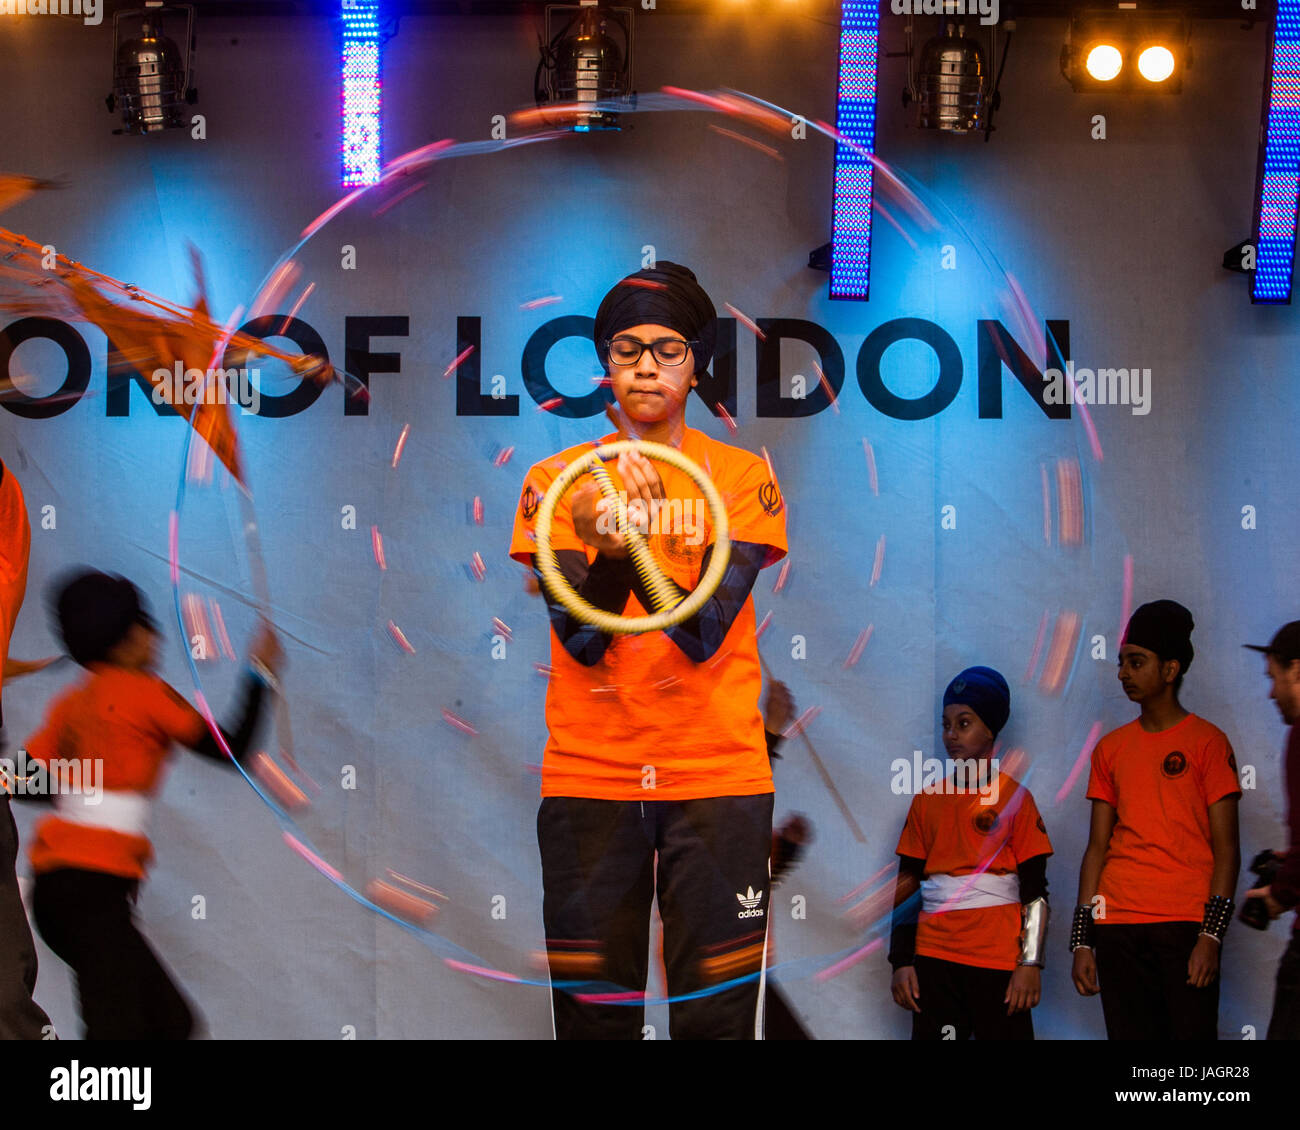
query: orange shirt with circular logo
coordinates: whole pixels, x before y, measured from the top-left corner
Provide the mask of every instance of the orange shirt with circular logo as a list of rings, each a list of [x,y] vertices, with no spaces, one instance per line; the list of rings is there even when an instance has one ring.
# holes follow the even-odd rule
[[[1136,720],[1102,737],[1093,751],[1087,798],[1107,802],[1118,812],[1096,892],[1105,899],[1103,923],[1202,922],[1214,866],[1208,809],[1213,803],[1240,793],[1235,755],[1224,733],[1203,718],[1189,713],[1182,721],[1160,733],[1147,733]]]
[[[914,797],[895,853],[925,861],[925,875],[1015,874],[1020,863],[1035,856],[1052,854],[1052,846],[1031,793],[1004,772],[998,779],[997,803],[985,805],[978,792],[923,792]],[[1020,952],[1021,908],[1019,903],[918,914],[916,954],[983,968],[1013,971]]]
[[[600,661],[590,667],[573,660],[552,628],[546,718],[549,735],[544,751],[541,795],[624,800],[677,800],[773,792],[759,699],[761,686],[753,595],[749,596],[716,655],[704,663],[694,664],[663,631],[615,636]],[[764,459],[687,427],[680,450],[709,476],[725,501],[731,540],[767,545],[766,567],[787,554],[784,501]],[[688,475],[657,463],[668,501],[647,539],[659,565],[680,587],[690,590],[698,583],[703,555],[712,540],[712,524],[702,494]],[[619,439],[615,432],[594,443],[576,445],[529,469],[516,514],[510,554],[517,562],[531,563],[537,509],[552,481],[568,463],[598,446]],[[575,485],[556,508],[551,537],[552,548],[585,551],[590,563],[597,554],[575,534],[570,499]],[[622,615],[647,614],[632,594]],[[616,487],[621,485],[613,462],[606,465]]]

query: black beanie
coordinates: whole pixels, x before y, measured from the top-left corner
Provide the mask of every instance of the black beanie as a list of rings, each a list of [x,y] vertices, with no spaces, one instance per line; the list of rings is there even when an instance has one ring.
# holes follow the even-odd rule
[[[655,267],[642,270],[623,279],[606,294],[595,315],[593,338],[601,358],[605,362],[605,343],[619,332],[640,324],[657,324],[671,328],[693,343],[692,352],[696,373],[704,373],[711,361],[716,344],[717,316],[714,305],[692,271],[678,264],[661,259]]]
[[[76,663],[85,666],[103,659],[125,636],[135,622],[157,630],[139,591],[127,578],[86,569],[67,580],[57,592],[53,609],[59,631],[69,654]]]
[[[1195,654],[1189,637],[1195,625],[1189,609],[1172,600],[1159,600],[1142,605],[1133,613],[1121,644],[1137,646],[1154,652],[1162,661],[1177,660],[1180,664],[1180,673],[1186,673]]]

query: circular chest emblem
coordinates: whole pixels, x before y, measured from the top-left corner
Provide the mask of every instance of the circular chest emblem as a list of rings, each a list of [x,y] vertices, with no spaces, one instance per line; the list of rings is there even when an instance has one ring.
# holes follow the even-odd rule
[[[691,543],[696,539],[680,534],[667,533],[659,535],[658,544],[665,557],[676,564],[693,567],[701,563],[705,545]]]
[[[1188,766],[1186,755],[1179,751],[1173,751],[1166,756],[1161,767],[1163,775],[1168,778],[1177,778],[1184,774]]]
[[[972,822],[976,830],[982,835],[987,835],[997,828],[1000,821],[998,813],[993,808],[983,808],[974,815]]]

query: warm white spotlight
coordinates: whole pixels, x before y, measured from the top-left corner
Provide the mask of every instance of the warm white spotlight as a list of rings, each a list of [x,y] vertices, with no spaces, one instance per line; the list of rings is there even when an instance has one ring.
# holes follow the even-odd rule
[[[1167,47],[1156,45],[1145,48],[1140,54],[1138,61],[1138,69],[1141,75],[1150,82],[1162,82],[1169,78],[1175,68],[1175,57]]]
[[[1085,65],[1089,74],[1098,81],[1110,81],[1118,75],[1122,67],[1122,55],[1115,46],[1107,44],[1099,44],[1091,48],[1088,52]]]

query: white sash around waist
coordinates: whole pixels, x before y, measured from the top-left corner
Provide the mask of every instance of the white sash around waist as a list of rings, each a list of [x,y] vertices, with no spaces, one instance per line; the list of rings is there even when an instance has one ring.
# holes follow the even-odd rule
[[[99,795],[57,793],[54,799],[55,810],[60,818],[81,825],[111,830],[129,835],[148,837],[152,799],[146,794],[130,791],[104,790]]]
[[[964,875],[933,874],[923,880],[921,885],[922,911],[932,913],[942,908],[946,911],[962,910],[1014,903],[1020,903],[1019,877],[1016,873],[993,874],[985,873]]]

